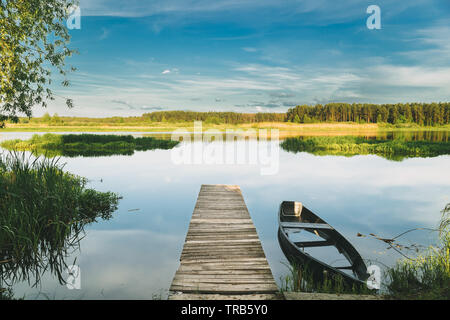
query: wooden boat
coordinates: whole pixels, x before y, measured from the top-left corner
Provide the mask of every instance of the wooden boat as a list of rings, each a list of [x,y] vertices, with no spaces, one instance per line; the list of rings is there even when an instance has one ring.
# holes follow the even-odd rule
[[[308,271],[312,273],[314,281],[320,281],[323,277],[325,271],[329,280],[338,275],[342,276],[345,284],[350,288],[354,285],[360,285],[364,284],[369,275],[367,272],[367,268],[362,258],[353,245],[331,226],[304,206],[299,202],[289,201],[285,201],[281,203],[279,211],[279,220],[278,241],[283,252],[290,263],[307,267]],[[305,248],[313,248],[315,247],[335,247],[339,253],[344,256],[344,260],[348,261],[349,265],[338,267],[334,267],[313,256],[309,253],[305,252]],[[323,240],[318,241],[300,241],[292,239],[295,232],[297,235],[304,233],[314,234]],[[349,270],[352,272],[344,272],[344,270]]]

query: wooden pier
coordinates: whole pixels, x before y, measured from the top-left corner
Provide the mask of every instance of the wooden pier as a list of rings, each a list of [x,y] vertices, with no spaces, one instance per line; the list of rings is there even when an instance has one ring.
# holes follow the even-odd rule
[[[170,288],[169,299],[275,299],[278,289],[267,261],[255,228],[249,214],[239,186],[217,185],[202,185],[192,217],[180,260],[180,265],[176,273]]]

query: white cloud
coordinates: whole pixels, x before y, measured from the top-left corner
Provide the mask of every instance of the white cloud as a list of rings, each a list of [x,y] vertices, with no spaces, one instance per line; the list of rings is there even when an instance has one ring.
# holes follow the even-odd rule
[[[279,16],[273,15],[269,19],[282,19],[291,18],[296,15],[305,14],[301,17],[310,21],[313,20],[321,24],[343,22],[364,17],[367,4],[361,3],[361,0],[351,0],[336,2],[328,0],[291,0],[285,1],[263,0],[217,0],[213,1],[209,0],[130,0],[126,1],[116,0],[79,0],[83,15],[92,16],[109,16],[136,17],[153,16],[166,14],[181,15],[192,15],[193,13],[206,14],[225,12],[229,12],[233,10],[244,11],[254,15],[255,10],[262,9],[278,10]],[[387,0],[378,0],[378,5],[390,16],[398,14],[412,7],[424,5],[430,5],[430,0],[413,0],[402,2],[394,2]],[[174,22],[180,19],[176,19],[171,22]]]
[[[177,74],[179,73],[179,69],[177,68],[173,68],[171,69],[166,69],[160,74],[168,74],[173,73]],[[144,75],[143,77],[149,77],[145,75]]]
[[[274,67],[256,64],[235,66],[230,66],[229,76],[179,74],[175,77],[142,76],[138,78],[134,75],[117,77],[97,76],[93,75],[79,76],[75,80],[75,86],[57,93],[62,96],[69,96],[74,99],[76,108],[69,110],[62,105],[61,100],[49,103],[49,112],[64,115],[80,115],[101,116],[115,112],[119,115],[140,115],[143,109],[139,106],[146,106],[146,111],[150,108],[178,109],[193,109],[206,112],[211,108],[210,101],[216,101],[215,110],[228,111],[236,105],[240,111],[254,112],[256,106],[262,107],[281,112],[296,104],[338,101],[349,102],[362,102],[385,103],[424,101],[447,101],[450,94],[450,67],[414,66],[404,66],[382,63],[359,68],[338,68]],[[161,75],[176,74],[175,69],[165,69]],[[48,110],[37,108],[36,116]],[[115,102],[116,107],[112,108],[111,100]],[[283,103],[285,98],[289,98],[289,103]],[[196,99],[192,101],[193,93]],[[227,97],[225,102],[222,97]]]
[[[420,44],[424,47],[419,50],[413,50],[402,52],[400,54],[422,65],[450,66],[450,60],[450,19],[439,21],[432,26],[412,32],[411,39],[408,41],[413,41]]]
[[[249,47],[245,47],[241,49],[247,52],[257,52],[258,50],[257,48]]]
[[[419,66],[407,66],[385,65],[381,65],[368,69],[372,71],[369,79],[372,80],[383,82],[384,85],[401,86],[416,87],[433,87],[439,89],[449,90],[450,86],[450,67],[439,68]]]
[[[108,38],[110,33],[110,31],[108,29],[104,28],[102,28],[102,34],[100,35],[99,40],[104,40]]]
[[[425,101],[447,101],[450,94],[450,66],[441,65],[437,66],[419,63],[412,65],[401,65],[390,62],[386,59],[367,59],[363,67],[351,66],[306,66],[292,65],[286,66],[258,63],[245,64],[228,63],[219,75],[180,73],[177,68],[168,68],[152,59],[141,62],[128,60],[127,65],[138,71],[127,74],[111,75],[76,72],[71,79],[73,85],[66,89],[61,89],[57,94],[74,98],[76,109],[69,110],[58,100],[49,104],[49,112],[64,115],[77,115],[101,116],[115,112],[119,115],[137,115],[142,113],[140,106],[145,106],[146,110],[150,108],[179,109],[193,109],[206,112],[211,108],[210,101],[219,98],[226,97],[226,103],[214,104],[216,111],[228,111],[236,106],[239,111],[254,112],[256,106],[269,108],[273,111],[282,112],[297,104],[338,101],[347,102],[362,102],[385,103]],[[447,48],[446,43],[440,40],[446,33],[448,28],[440,28],[435,38],[426,40],[440,46],[441,50]],[[111,100],[124,102],[121,108],[111,106]],[[37,108],[36,116],[47,110]],[[289,103],[283,103],[283,98],[289,98]],[[138,106],[131,108],[127,106]]]

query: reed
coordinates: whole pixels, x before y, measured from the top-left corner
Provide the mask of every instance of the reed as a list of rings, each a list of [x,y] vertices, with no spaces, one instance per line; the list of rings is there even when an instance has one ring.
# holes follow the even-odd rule
[[[439,233],[440,243],[436,246],[432,246],[422,254],[412,259],[404,259],[399,261],[394,267],[390,268],[385,272],[388,279],[387,289],[390,296],[396,299],[439,299],[450,300],[450,227],[449,223],[450,219],[450,203],[442,212],[442,217],[439,226]]]
[[[60,283],[64,283],[63,271],[67,266],[65,260],[78,247],[86,225],[95,222],[99,219],[110,219],[118,204],[121,197],[114,193],[108,192],[99,192],[95,190],[86,188],[87,179],[65,172],[56,158],[52,159],[28,157],[23,153],[11,153],[6,155],[0,154],[0,288],[8,287],[19,281],[26,281],[30,284],[35,285],[39,283],[41,274],[47,270],[56,275]]]
[[[411,157],[434,157],[436,156],[450,154],[450,141],[437,142],[429,141],[407,141],[403,139],[388,140],[368,139],[363,137],[351,136],[338,136],[332,137],[328,136],[326,137],[307,137],[309,138],[299,137],[287,138],[281,143],[281,147],[285,150],[291,152],[306,152],[318,155],[334,155],[349,156],[369,154],[375,154],[391,160],[400,160]]]
[[[130,135],[107,135],[85,134],[76,134],[60,135],[47,133],[43,135],[34,134],[30,140],[7,140],[0,144],[4,148],[9,150],[24,151],[30,151],[35,155],[44,155],[48,157],[64,156],[68,157],[87,156],[131,155],[136,151],[142,151],[158,149],[170,149],[177,145],[178,141],[165,140],[157,139],[153,137],[140,137],[136,138]]]
[[[340,275],[329,275],[326,271],[318,270],[313,270],[306,265],[288,264],[288,273],[281,278],[281,291],[292,292],[328,293],[333,294],[374,294],[374,292],[369,289],[364,285],[354,285],[351,287],[345,283],[344,278]]]

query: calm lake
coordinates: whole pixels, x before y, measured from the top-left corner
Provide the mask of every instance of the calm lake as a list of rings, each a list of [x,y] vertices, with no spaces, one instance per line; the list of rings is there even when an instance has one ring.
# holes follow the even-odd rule
[[[88,227],[86,236],[81,242],[81,250],[74,253],[67,263],[72,264],[74,258],[81,271],[81,290],[70,290],[59,283],[55,277],[45,273],[39,288],[31,288],[27,282],[14,285],[15,296],[30,299],[138,299],[165,298],[178,264],[193,209],[201,184],[239,184],[275,278],[280,283],[280,277],[287,273],[286,260],[277,242],[277,220],[278,208],[283,199],[300,201],[342,233],[359,251],[363,258],[381,267],[393,264],[401,255],[387,248],[386,244],[369,237],[357,237],[357,233],[372,234],[387,238],[395,236],[409,229],[418,227],[435,228],[440,218],[440,212],[450,200],[450,155],[431,158],[413,158],[400,161],[392,161],[373,155],[348,157],[336,156],[316,156],[306,153],[289,153],[280,148],[277,174],[261,175],[261,165],[239,164],[178,164],[173,161],[173,150],[138,151],[131,156],[61,158],[60,162],[65,163],[65,170],[90,179],[89,187],[102,191],[113,191],[123,196],[118,209],[111,220],[99,222]],[[403,244],[419,243],[426,246],[436,242],[436,233],[422,230],[409,233],[400,239]],[[0,133],[0,141],[11,139],[29,139],[33,133]],[[448,141],[448,131],[438,135],[425,134],[425,138]],[[268,144],[272,149],[278,145],[275,141],[257,141],[258,144]],[[184,148],[193,143],[184,141],[174,149]],[[418,134],[405,134],[413,139]],[[196,152],[202,148],[191,148]]]

